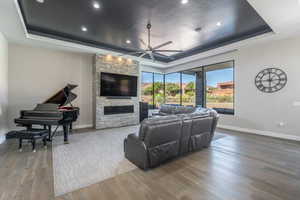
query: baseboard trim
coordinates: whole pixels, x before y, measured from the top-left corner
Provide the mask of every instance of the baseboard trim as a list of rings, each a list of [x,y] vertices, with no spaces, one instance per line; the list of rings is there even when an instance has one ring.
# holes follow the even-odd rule
[[[89,128],[93,128],[94,127],[93,124],[87,124],[85,125],[76,125],[75,124],[74,129],[78,129]]]
[[[73,129],[81,129],[87,128],[91,128],[95,127],[91,124],[84,124],[82,125],[75,125],[74,124]],[[63,127],[62,126],[58,126],[60,127],[56,130],[59,131],[63,131]]]
[[[282,133],[280,133],[269,131],[265,131],[253,129],[243,128],[234,126],[224,125],[218,125],[217,127],[221,129],[230,130],[241,132],[243,132],[253,134],[260,135],[277,138],[283,139],[296,141],[300,141],[300,136],[290,135]]]

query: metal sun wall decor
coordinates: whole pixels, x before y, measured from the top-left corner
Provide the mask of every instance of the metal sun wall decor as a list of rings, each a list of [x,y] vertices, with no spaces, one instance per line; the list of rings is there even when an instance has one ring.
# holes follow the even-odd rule
[[[276,68],[267,68],[259,72],[255,78],[255,84],[259,91],[260,90],[262,92],[269,93],[273,93],[278,91],[285,87],[285,86],[287,83],[287,75],[283,70]]]

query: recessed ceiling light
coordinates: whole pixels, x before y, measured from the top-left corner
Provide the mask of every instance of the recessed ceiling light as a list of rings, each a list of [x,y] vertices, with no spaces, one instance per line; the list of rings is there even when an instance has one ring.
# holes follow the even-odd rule
[[[96,9],[100,9],[100,4],[98,2],[94,2],[93,5],[94,8]]]
[[[44,0],[35,0],[39,3],[44,3]]]
[[[111,60],[112,59],[112,55],[108,54],[106,57],[107,60]]]
[[[190,1],[188,0],[181,0],[182,5],[183,4],[186,4]]]
[[[131,41],[130,40],[126,40],[127,45],[128,44],[131,44]]]
[[[218,23],[215,25],[220,26],[223,24],[221,22],[216,22]]]
[[[82,25],[81,29],[83,32],[87,32],[88,31],[87,27],[83,26]]]

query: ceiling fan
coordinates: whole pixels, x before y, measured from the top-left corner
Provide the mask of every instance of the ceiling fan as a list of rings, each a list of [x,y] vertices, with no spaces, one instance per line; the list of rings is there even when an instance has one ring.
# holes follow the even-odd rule
[[[154,61],[155,61],[154,53],[159,53],[170,52],[177,53],[184,52],[181,50],[163,50],[159,48],[161,48],[171,44],[172,42],[173,41],[169,41],[154,47],[151,46],[151,30],[152,26],[150,22],[149,21],[146,27],[148,31],[148,44],[141,39],[138,40],[145,46],[145,49],[138,50],[138,51],[127,54],[124,55],[133,55],[140,54],[139,57],[142,58],[147,55],[149,55],[153,62]],[[168,57],[170,57],[171,56],[166,56]],[[165,56],[167,55],[163,55]]]

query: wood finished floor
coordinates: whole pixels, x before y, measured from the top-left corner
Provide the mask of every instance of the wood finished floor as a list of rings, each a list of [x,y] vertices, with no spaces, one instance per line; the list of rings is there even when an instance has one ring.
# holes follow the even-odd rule
[[[174,200],[189,200],[194,199],[203,200],[300,200],[300,143],[253,135],[229,132],[221,130],[228,135],[213,142],[212,147],[173,161],[158,168],[145,172],[138,169],[132,171],[62,196],[54,198],[53,193],[52,155],[50,146],[46,149],[41,149],[36,153],[31,153],[29,146],[25,152],[19,153],[15,142],[10,142],[0,145],[0,200],[46,200],[50,199],[61,200],[94,200],[98,199],[123,200],[163,200],[167,199]]]

